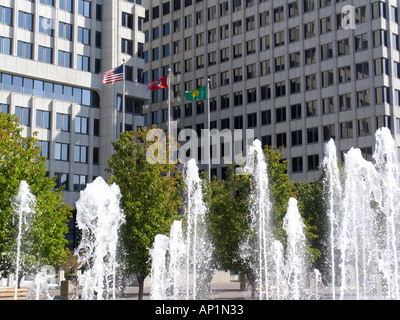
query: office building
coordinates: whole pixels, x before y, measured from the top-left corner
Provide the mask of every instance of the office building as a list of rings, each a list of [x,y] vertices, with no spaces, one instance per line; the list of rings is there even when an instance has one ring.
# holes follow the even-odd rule
[[[25,136],[32,136],[34,132],[38,132],[37,138],[42,149],[41,154],[47,158],[47,168],[49,176],[58,176],[57,181],[58,186],[65,185],[64,198],[69,205],[74,206],[79,197],[79,191],[84,189],[86,183],[91,182],[98,176],[106,177],[107,160],[113,151],[111,142],[117,139],[122,129],[122,81],[111,84],[102,84],[102,73],[126,62],[126,122],[125,129],[130,130],[143,125],[142,105],[149,96],[143,83],[144,60],[143,56],[144,34],[142,30],[145,13],[142,0],[131,1],[113,0],[20,0],[16,1],[0,0],[0,103],[2,112],[17,114]]]
[[[198,132],[207,127],[206,100],[192,102],[186,100],[184,93],[206,85],[210,78],[210,127],[218,129],[254,129],[255,137],[261,140],[263,145],[284,146],[285,157],[288,161],[288,172],[293,180],[315,180],[319,175],[318,166],[323,157],[325,143],[334,137],[340,157],[352,147],[360,148],[365,158],[371,161],[375,143],[374,132],[383,125],[390,128],[398,146],[400,146],[400,38],[398,1],[324,0],[228,0],[219,1],[187,0],[145,1],[145,20],[143,26],[145,34],[144,56],[145,60],[144,82],[152,82],[167,74],[170,67],[171,119],[177,121],[179,130],[190,128]],[[168,89],[153,91],[149,101],[145,106],[145,125],[155,124],[165,129],[167,124]],[[220,178],[224,176],[224,165],[214,165],[211,172]]]

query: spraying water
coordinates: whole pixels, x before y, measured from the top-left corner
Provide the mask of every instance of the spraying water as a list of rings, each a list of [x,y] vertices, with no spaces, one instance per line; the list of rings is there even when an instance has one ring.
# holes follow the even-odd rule
[[[331,279],[332,297],[334,301],[336,298],[336,273],[335,269],[336,265],[335,256],[335,241],[337,238],[338,224],[341,214],[341,208],[340,208],[342,196],[342,189],[335,144],[332,138],[327,144],[325,148],[325,156],[322,163],[322,167],[324,168],[326,175],[324,179],[324,183],[326,190],[327,213],[329,220],[329,236],[328,240],[329,244],[329,256],[330,260],[329,263],[331,267],[330,274],[331,272]]]
[[[32,283],[32,284],[27,293],[27,300],[53,300],[54,296],[53,298],[49,293],[48,288],[47,276],[45,272],[42,271],[37,273]]]
[[[76,251],[78,259],[82,266],[87,266],[83,286],[82,297],[86,300],[100,300],[115,299],[116,289],[116,269],[118,265],[116,258],[117,247],[118,243],[118,232],[121,226],[125,221],[125,217],[119,203],[121,195],[119,187],[115,184],[109,186],[100,176],[92,183],[88,184],[84,191],[81,191],[80,198],[76,203],[77,211],[77,221],[79,229],[82,231],[82,239],[80,244]]]
[[[168,281],[168,277],[166,263],[166,252],[168,248],[169,242],[169,238],[164,235],[158,234],[155,238],[154,244],[154,248],[150,250],[150,255],[152,260],[151,275],[151,298],[154,300],[165,300],[167,295]]]
[[[185,168],[185,184],[186,204],[185,208],[186,224],[186,229],[183,231],[182,221],[175,221],[171,228],[169,242],[167,237],[162,235],[157,235],[152,252],[152,279],[154,276],[154,288],[152,288],[152,299],[157,299],[160,297],[165,297],[165,286],[169,287],[168,297],[175,299],[183,297],[187,299],[206,299],[210,292],[210,284],[214,271],[211,265],[211,260],[213,248],[207,232],[206,220],[205,220],[207,209],[203,201],[203,197],[201,181],[198,172],[198,168],[194,159],[191,159],[187,164]],[[168,259],[164,258],[168,254]]]
[[[203,200],[202,184],[198,172],[198,168],[194,159],[188,161],[185,170],[186,202],[185,214],[187,219],[186,240],[186,282],[186,299],[190,299],[205,298],[208,283],[210,282],[214,272],[211,267],[212,245],[208,237],[205,218],[207,210]]]
[[[17,300],[17,293],[19,281],[19,276],[21,267],[21,263],[22,245],[25,241],[25,237],[28,233],[34,218],[35,214],[34,205],[35,207],[36,200],[35,196],[31,192],[29,187],[26,181],[22,180],[20,183],[18,193],[14,200],[12,204],[14,214],[18,220],[18,227],[16,260],[15,265],[16,269],[15,274],[16,274],[15,289],[14,300]]]
[[[297,206],[297,200],[294,198],[290,198],[287,213],[283,221],[283,227],[287,234],[286,270],[287,288],[287,292],[286,297],[289,299],[293,299],[297,300],[306,298],[306,291],[305,293],[306,285],[306,238],[304,232],[304,227],[305,227]]]
[[[241,255],[243,259],[248,261],[251,269],[255,274],[256,281],[259,283],[259,300],[270,298],[268,289],[269,283],[269,273],[270,263],[272,260],[270,247],[271,249],[274,238],[271,231],[270,220],[271,203],[269,199],[268,179],[267,166],[260,140],[255,140],[248,150],[245,171],[250,174],[253,181],[250,198],[251,203],[250,214],[252,236],[248,237],[242,245],[241,251]]]

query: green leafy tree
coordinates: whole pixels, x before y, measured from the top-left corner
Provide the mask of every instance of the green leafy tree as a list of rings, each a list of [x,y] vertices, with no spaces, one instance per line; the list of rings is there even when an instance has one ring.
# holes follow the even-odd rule
[[[226,173],[226,180],[218,180],[214,178],[211,182],[206,184],[205,200],[209,208],[208,221],[209,228],[214,247],[213,257],[217,268],[224,271],[235,270],[243,271],[245,268],[239,254],[240,245],[245,234],[245,231],[248,227],[248,199],[250,188],[250,181],[248,176],[244,175],[234,175],[234,166],[228,166]]]
[[[147,139],[149,130],[142,128],[135,132],[124,132],[117,141],[113,143],[115,153],[109,158],[109,165],[107,171],[111,174],[110,183],[115,182],[121,189],[121,205],[125,212],[126,222],[121,228],[122,249],[124,258],[124,267],[127,274],[135,274],[139,283],[139,299],[143,299],[143,287],[145,278],[149,275],[151,269],[149,251],[157,234],[163,234],[168,235],[173,221],[179,218],[178,211],[182,206],[181,193],[181,182],[180,175],[175,165],[164,164],[153,161],[155,157],[166,160],[168,144],[160,140],[156,141],[166,148],[157,150],[150,162],[148,157],[154,142]]]
[[[50,265],[59,266],[65,261],[68,255],[67,242],[65,235],[68,231],[68,224],[71,209],[63,202],[61,189],[54,189],[56,184],[53,178],[46,177],[46,159],[40,156],[40,149],[37,145],[37,139],[33,137],[24,138],[21,134],[22,128],[19,126],[15,115],[6,115],[0,112],[0,253],[0,270],[5,274],[15,271],[16,240],[18,232],[18,220],[13,216],[12,200],[17,195],[20,181],[25,179],[36,198],[35,217],[30,230],[30,242],[34,244],[22,252],[23,256],[23,264],[19,280],[25,274],[37,271],[42,265]]]

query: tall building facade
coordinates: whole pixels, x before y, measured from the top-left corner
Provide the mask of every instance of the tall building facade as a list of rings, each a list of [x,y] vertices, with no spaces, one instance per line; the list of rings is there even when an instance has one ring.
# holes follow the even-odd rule
[[[32,136],[34,132],[38,132],[37,137],[42,148],[41,154],[47,158],[47,168],[49,176],[58,176],[57,181],[58,186],[65,185],[64,198],[69,205],[74,206],[81,190],[98,176],[106,176],[107,160],[113,151],[111,142],[117,139],[122,129],[122,82],[103,85],[101,73],[126,63],[126,95],[126,118],[125,129],[135,129],[143,124],[142,108],[145,100],[149,98],[143,80],[144,61],[143,56],[144,34],[142,30],[145,13],[142,1],[104,0],[0,0],[0,104],[2,112],[17,114],[25,136]]]
[[[144,25],[145,37],[144,53],[145,61],[145,82],[154,81],[167,74],[170,67],[171,119],[177,121],[179,130],[190,128],[198,132],[207,127],[206,101],[188,102],[184,93],[205,85],[210,78],[210,127],[219,129],[254,129],[255,137],[261,140],[263,145],[284,146],[285,158],[289,161],[288,172],[293,180],[313,180],[319,176],[318,166],[324,155],[324,146],[331,137],[335,139],[338,150],[342,155],[352,147],[360,148],[365,158],[371,160],[375,145],[374,132],[382,126],[389,127],[396,141],[396,146],[400,146],[400,55],[399,2],[394,0],[380,1],[342,0],[227,0],[219,1],[187,0],[151,1],[144,3],[146,14]],[[166,128],[168,116],[167,105],[168,89],[153,91],[149,101],[145,106],[145,123],[149,126],[153,124]],[[224,165],[213,165],[212,173],[220,178],[224,176]]]

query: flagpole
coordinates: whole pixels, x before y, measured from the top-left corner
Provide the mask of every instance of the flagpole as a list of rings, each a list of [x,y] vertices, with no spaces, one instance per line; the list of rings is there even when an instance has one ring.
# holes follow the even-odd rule
[[[125,130],[125,59],[122,59],[123,65],[123,78],[122,101],[122,132],[126,131]]]
[[[208,134],[207,139],[208,137],[208,142],[206,145],[207,149],[208,148],[207,152],[208,158],[208,176],[210,182],[211,180],[211,163],[210,140],[211,135],[210,132],[210,117],[211,119],[210,110],[210,95],[209,91],[210,87],[210,78],[208,78],[207,81],[207,122]]]
[[[168,164],[170,164],[171,154],[171,120],[170,122],[171,114],[171,99],[170,80],[171,68],[168,68],[167,87],[168,85],[168,108],[167,112],[168,112],[167,118],[168,124],[168,133],[167,131],[168,139],[168,159],[166,159]],[[168,172],[168,176],[172,175],[171,174],[169,169]]]
[[[170,136],[171,132],[170,124],[171,112],[171,101],[170,78],[171,70],[169,67],[168,72],[167,84],[168,86],[168,127],[169,143],[171,138]]]

